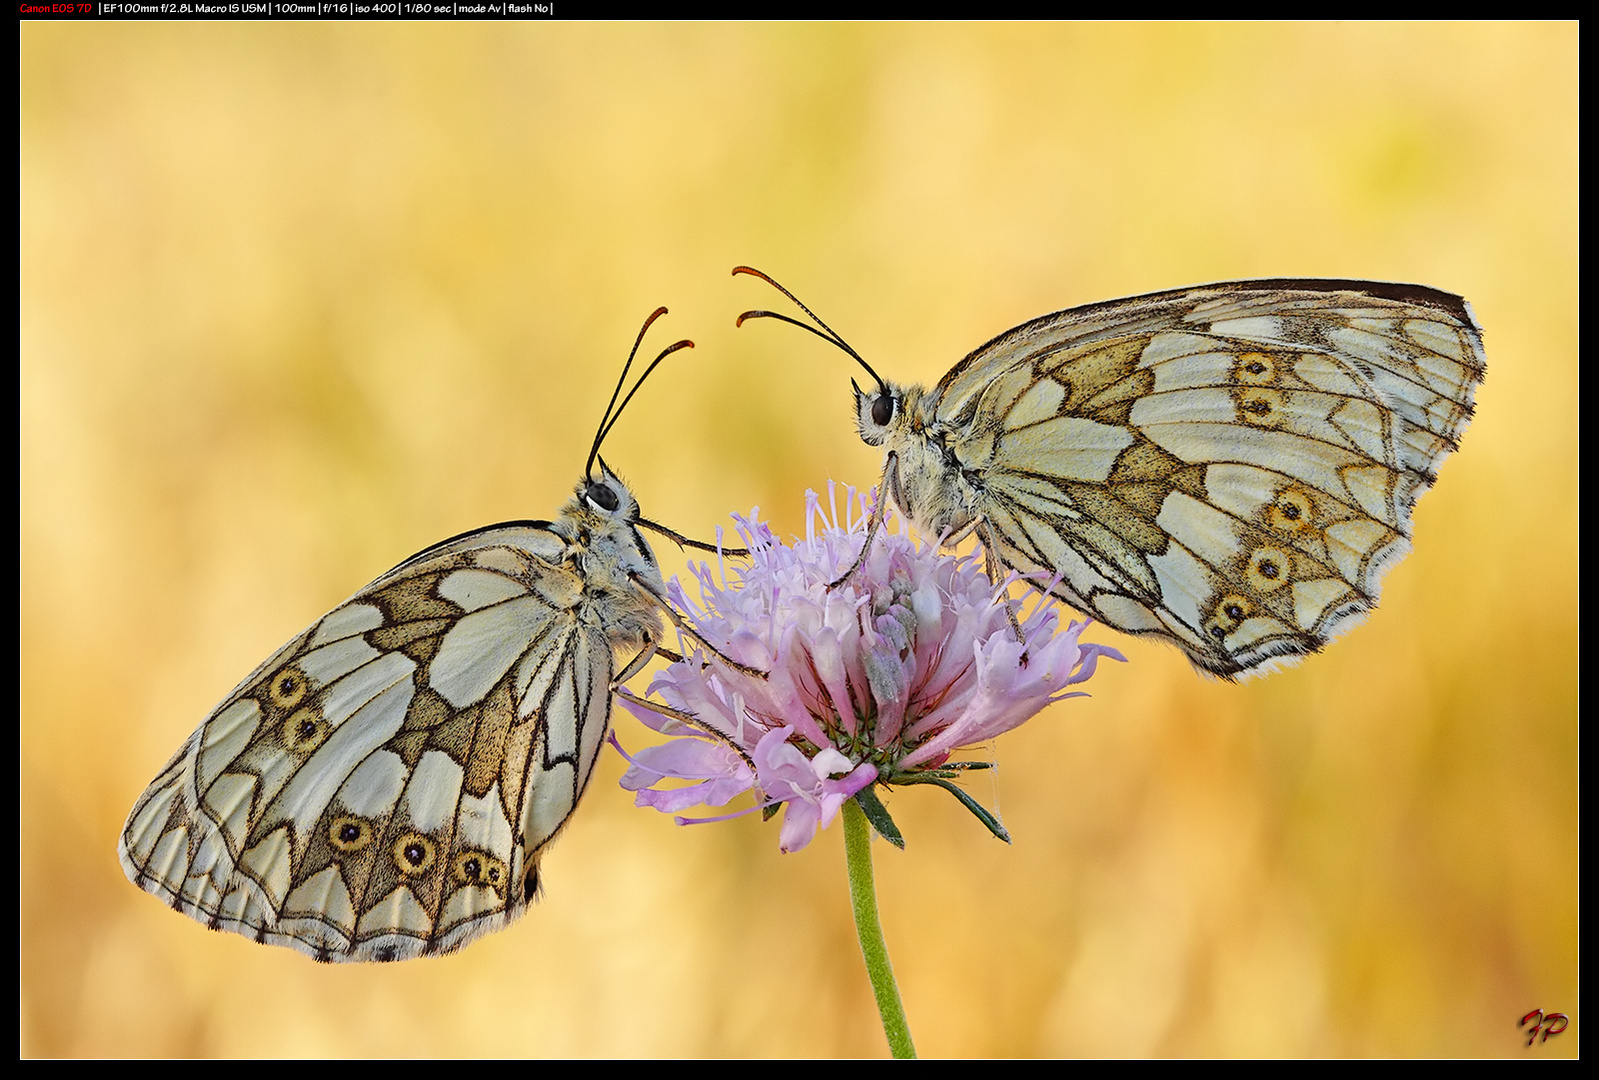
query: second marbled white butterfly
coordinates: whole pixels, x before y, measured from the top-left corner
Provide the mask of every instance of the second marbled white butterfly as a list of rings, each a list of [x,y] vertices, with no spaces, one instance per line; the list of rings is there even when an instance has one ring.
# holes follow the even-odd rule
[[[1382,575],[1409,551],[1413,508],[1465,431],[1486,366],[1480,329],[1463,298],[1419,285],[1312,279],[1233,281],[1131,297],[1055,312],[1007,331],[970,353],[930,389],[884,381],[849,345],[781,286],[760,271],[735,268],[770,282],[803,309],[817,327],[765,310],[739,317],[775,317],[819,334],[858,360],[877,383],[875,390],[855,389],[857,426],[863,441],[886,449],[875,529],[889,500],[926,534],[955,540],[975,530],[989,560],[1026,574],[1030,583],[1115,628],[1175,643],[1204,672],[1233,679],[1318,650],[1376,605]]]

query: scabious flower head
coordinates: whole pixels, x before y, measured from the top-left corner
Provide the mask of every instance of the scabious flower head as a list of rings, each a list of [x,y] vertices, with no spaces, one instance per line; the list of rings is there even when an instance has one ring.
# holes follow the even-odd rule
[[[779,847],[786,852],[801,849],[834,818],[843,802],[875,782],[891,785],[945,776],[952,753],[1017,727],[1053,701],[1080,695],[1064,690],[1091,677],[1100,656],[1124,659],[1113,649],[1078,641],[1087,623],[1072,622],[1062,631],[1056,604],[1036,597],[1030,611],[1018,613],[1019,641],[1006,610],[1006,583],[992,584],[974,556],[941,553],[935,545],[881,528],[859,569],[834,589],[827,588],[853,565],[866,539],[866,501],[851,518],[856,492],[847,491],[844,524],[809,491],[806,537],[790,546],[780,543],[755,512],[734,519],[752,558],[749,567],[714,575],[704,562],[692,568],[701,594],[694,602],[674,577],[669,596],[706,640],[718,643],[733,660],[770,673],[766,679],[748,676],[697,653],[657,675],[649,690],[670,708],[696,718],[693,724],[623,701],[642,722],[672,739],[634,754],[622,782],[639,804],[674,814],[695,805],[721,806],[745,791],[755,791],[759,810],[785,809]],[[691,781],[687,786],[660,788],[666,780]]]

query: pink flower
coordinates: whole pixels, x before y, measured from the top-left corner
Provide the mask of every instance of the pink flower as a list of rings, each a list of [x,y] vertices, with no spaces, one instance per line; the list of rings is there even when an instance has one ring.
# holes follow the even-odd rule
[[[936,546],[881,529],[862,565],[839,587],[828,589],[856,560],[866,536],[866,498],[860,497],[861,516],[839,525],[836,510],[824,513],[814,492],[808,492],[807,536],[788,547],[756,516],[734,517],[753,561],[729,580],[703,563],[692,569],[701,589],[695,604],[674,577],[670,597],[706,640],[725,642],[731,659],[770,673],[766,680],[744,675],[697,653],[656,676],[649,691],[695,724],[622,701],[643,723],[673,738],[628,757],[632,765],[621,781],[640,804],[673,814],[695,805],[721,806],[745,791],[756,792],[757,805],[737,813],[786,809],[779,844],[785,853],[802,848],[834,818],[845,799],[856,796],[881,834],[899,838],[870,785],[935,783],[953,792],[1003,838],[998,822],[950,782],[964,769],[987,767],[983,762],[950,762],[951,754],[1018,726],[1052,702],[1081,695],[1064,689],[1089,679],[1101,655],[1124,660],[1114,649],[1078,641],[1087,623],[1072,622],[1061,632],[1057,605],[1035,594],[1031,612],[1018,612],[1020,642],[1006,612],[1005,588],[994,588],[975,557],[941,553]],[[659,788],[666,780],[689,781],[687,786]],[[845,514],[858,495],[849,489]]]

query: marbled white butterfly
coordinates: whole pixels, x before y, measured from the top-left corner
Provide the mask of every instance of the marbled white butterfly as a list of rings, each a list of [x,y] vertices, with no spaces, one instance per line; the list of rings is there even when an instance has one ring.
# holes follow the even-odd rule
[[[1080,610],[1118,629],[1173,642],[1203,671],[1228,679],[1315,652],[1374,607],[1383,574],[1410,550],[1412,510],[1467,427],[1485,367],[1480,328],[1463,298],[1419,285],[1311,279],[1233,281],[1138,296],[1054,312],[1009,330],[970,353],[931,389],[883,381],[846,342],[780,285],[759,271],[735,268],[770,282],[803,309],[817,327],[765,310],[739,317],[776,317],[822,336],[858,360],[878,386],[854,392],[860,438],[886,450],[875,529],[889,500],[925,533],[952,542],[975,530],[994,572],[996,560]]]
[[[638,343],[664,307],[646,321],[600,425],[582,479],[555,521],[517,521],[488,526],[433,545],[376,579],[278,650],[225,698],[181,747],[134,805],[119,841],[119,856],[129,880],[201,923],[326,960],[387,961],[448,952],[519,917],[538,891],[538,861],[581,800],[609,726],[612,694],[657,652],[663,611],[691,635],[665,602],[663,579],[639,526],[700,547],[641,517],[634,496],[597,455],[602,440],[651,370],[688,340],[665,349],[617,406]]]

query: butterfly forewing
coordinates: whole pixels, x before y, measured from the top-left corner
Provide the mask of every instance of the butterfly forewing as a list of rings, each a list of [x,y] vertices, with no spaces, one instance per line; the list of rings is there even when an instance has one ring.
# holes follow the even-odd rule
[[[614,650],[658,638],[659,620],[626,579],[629,572],[653,572],[654,557],[625,519],[638,507],[610,474],[622,504],[617,518],[574,500],[558,523],[529,522],[490,527],[435,546],[379,578],[285,646],[238,687],[200,726],[133,807],[118,849],[129,879],[199,921],[326,960],[390,960],[451,950],[519,916],[535,893],[539,853],[568,820],[590,776],[609,722]]]
[[[1462,298],[1416,285],[1293,279],[1226,283],[1101,303],[1048,315],[1000,335],[969,355],[926,396],[917,388],[887,388],[905,404],[883,431],[862,419],[862,435],[892,451],[888,492],[920,526],[936,534],[975,521],[998,559],[1074,604],[1119,629],[1174,641],[1202,669],[1227,678],[1316,650],[1374,605],[1382,573],[1409,550],[1412,510],[1465,430],[1485,367],[1480,331]]]

